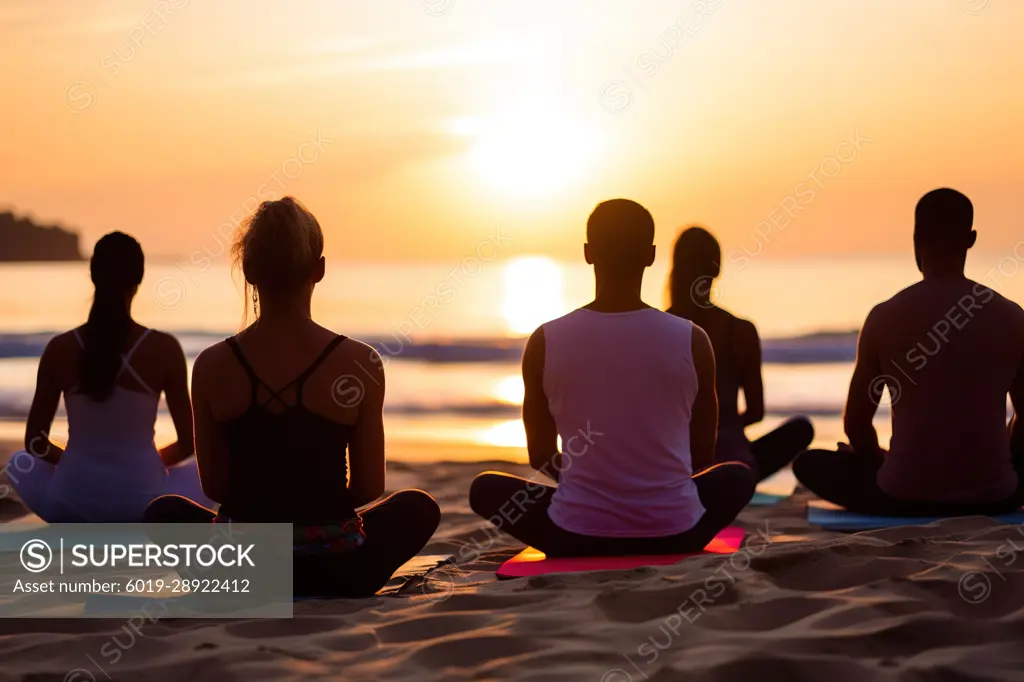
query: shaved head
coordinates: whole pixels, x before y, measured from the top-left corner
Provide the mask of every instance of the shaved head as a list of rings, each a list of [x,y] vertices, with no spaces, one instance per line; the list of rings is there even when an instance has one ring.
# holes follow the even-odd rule
[[[915,210],[914,247],[917,264],[922,273],[928,272],[963,273],[967,252],[976,243],[977,233],[973,230],[974,212],[972,202],[963,194],[948,187],[930,191],[920,199]]]
[[[640,271],[649,266],[653,260],[653,249],[655,230],[653,216],[639,203],[626,199],[615,199],[599,203],[587,221],[587,261],[610,272],[626,273]]]
[[[973,205],[969,198],[955,190],[947,188],[932,190],[920,199],[915,209],[915,232],[923,241],[969,235],[973,229],[974,212]]]

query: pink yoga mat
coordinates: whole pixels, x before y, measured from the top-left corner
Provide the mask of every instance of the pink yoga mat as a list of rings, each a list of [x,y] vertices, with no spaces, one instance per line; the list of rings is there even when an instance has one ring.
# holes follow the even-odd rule
[[[700,553],[662,555],[562,558],[554,558],[548,559],[544,553],[533,548],[528,548],[504,563],[496,572],[498,578],[532,577],[546,574],[591,571],[630,569],[645,566],[657,566],[674,564],[686,558],[703,554],[731,554],[739,549],[746,532],[740,527],[731,527],[724,528]]]

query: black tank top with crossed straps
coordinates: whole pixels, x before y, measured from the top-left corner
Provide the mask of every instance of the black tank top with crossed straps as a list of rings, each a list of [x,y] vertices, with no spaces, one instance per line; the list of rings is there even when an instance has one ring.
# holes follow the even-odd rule
[[[335,422],[303,406],[303,389],[306,382],[333,351],[346,337],[340,335],[329,343],[309,367],[285,386],[274,390],[259,378],[245,357],[236,339],[231,336],[226,341],[251,382],[251,404],[245,412],[225,423],[229,448],[227,493],[219,514],[237,521],[306,524],[337,523],[357,516],[347,493],[347,450],[354,426]],[[281,393],[294,386],[295,404],[290,404],[281,397]],[[261,386],[271,396],[260,403],[258,393]],[[276,401],[281,409],[269,409]]]

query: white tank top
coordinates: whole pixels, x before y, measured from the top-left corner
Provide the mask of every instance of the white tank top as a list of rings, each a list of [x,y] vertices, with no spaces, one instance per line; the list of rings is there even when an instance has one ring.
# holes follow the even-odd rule
[[[652,308],[620,313],[601,313],[582,308],[543,325],[545,344],[543,386],[561,441],[563,468],[548,514],[554,523],[570,532],[597,537],[661,537],[684,532],[692,528],[705,512],[691,477],[690,420],[698,385],[691,352],[692,322]]]
[[[139,517],[150,501],[166,488],[167,473],[153,441],[160,396],[148,386],[130,364],[132,356],[151,331],[146,329],[131,349],[123,355],[121,372],[130,372],[136,379],[144,391],[130,390],[116,384],[107,400],[100,402],[75,390],[68,391],[65,396],[68,425],[68,445],[55,472],[54,487],[56,494],[80,516],[93,521]],[[76,329],[74,334],[80,345],[82,341]]]

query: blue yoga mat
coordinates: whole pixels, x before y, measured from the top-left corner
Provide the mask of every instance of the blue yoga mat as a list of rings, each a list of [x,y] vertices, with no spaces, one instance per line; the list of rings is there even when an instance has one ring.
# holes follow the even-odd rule
[[[789,469],[784,469],[760,482],[749,506],[772,506],[791,497],[796,487],[796,480],[792,473]]]
[[[789,497],[788,495],[784,495],[757,492],[756,491],[748,506],[772,506]]]
[[[807,517],[809,523],[827,530],[844,531],[854,531],[871,530],[912,525],[921,525],[943,520],[945,517],[888,517],[854,513],[825,503],[811,502],[808,506]],[[1010,514],[994,517],[998,521],[1008,524],[1024,524],[1024,510]]]

